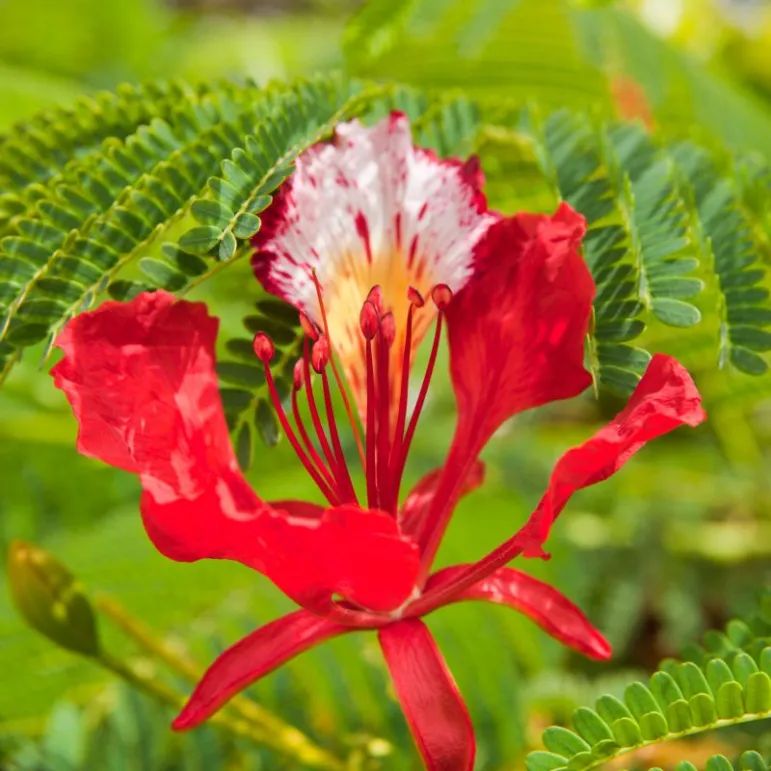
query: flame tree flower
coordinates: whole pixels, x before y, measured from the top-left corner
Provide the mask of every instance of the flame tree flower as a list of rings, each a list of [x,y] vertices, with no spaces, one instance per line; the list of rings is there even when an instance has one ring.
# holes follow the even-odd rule
[[[204,721],[234,694],[302,652],[333,637],[359,630],[376,630],[399,699],[425,764],[431,770],[465,771],[474,765],[475,743],[469,713],[422,617],[450,603],[472,600],[500,603],[525,613],[555,638],[594,659],[608,658],[609,645],[568,598],[507,564],[516,556],[540,556],[551,527],[575,491],[601,481],[620,469],[646,442],[683,424],[694,426],[704,419],[698,392],[685,369],[671,358],[655,355],[625,409],[608,426],[562,456],[533,515],[510,539],[475,563],[430,572],[434,558],[457,501],[482,483],[483,467],[478,456],[493,432],[514,414],[583,392],[592,381],[582,362],[595,285],[579,251],[585,220],[564,203],[553,216],[522,214],[507,218],[488,210],[477,161],[442,160],[413,145],[407,118],[396,113],[370,129],[354,121],[338,127],[334,142],[317,145],[298,160],[295,173],[277,195],[255,240],[254,271],[266,289],[296,307],[306,336],[290,399],[283,405],[271,373],[274,346],[266,334],[257,334],[253,344],[286,436],[328,505],[289,500],[270,503],[259,498],[242,477],[231,446],[218,390],[214,352],[217,324],[202,304],[179,301],[162,291],[140,295],[127,304],[109,302],[72,320],[57,339],[64,356],[52,371],[79,421],[79,451],[138,475],[142,486],[141,515],[150,538],[163,554],[180,562],[211,558],[236,560],[266,575],[301,608],[260,628],[223,653],[204,676],[173,727],[186,730]],[[401,497],[401,478],[445,332],[458,411],[456,431],[444,463]],[[339,389],[366,477],[366,498],[357,494],[333,405],[333,390]],[[408,383],[416,352],[426,335],[431,339],[427,366],[412,410],[408,402]]]

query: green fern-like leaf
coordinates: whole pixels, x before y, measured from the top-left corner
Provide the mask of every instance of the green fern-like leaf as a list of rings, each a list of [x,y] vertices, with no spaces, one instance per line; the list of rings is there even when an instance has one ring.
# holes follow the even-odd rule
[[[770,293],[763,284],[768,274],[760,259],[761,245],[742,209],[740,197],[734,178],[720,171],[707,151],[690,143],[681,143],[673,148],[673,154],[693,188],[698,218],[697,225],[703,250],[712,257],[720,298],[720,365],[730,362],[739,369],[749,374],[762,375],[769,369],[761,353],[771,350],[771,333],[765,329],[771,325]]]
[[[269,203],[268,193],[288,174],[292,158],[322,136],[366,98],[331,80],[266,89],[257,100],[251,92],[245,107],[226,95],[215,101],[190,105],[175,115],[174,125],[159,121],[140,129],[123,143],[108,146],[95,166],[74,183],[49,191],[49,199],[36,202],[31,215],[15,220],[16,234],[3,239],[0,260],[0,301],[4,304],[3,335],[5,342],[18,349],[48,338],[50,342],[66,320],[90,304],[105,290],[122,299],[144,288],[164,287],[180,292],[206,279],[216,268],[216,263],[203,264],[195,255],[213,250],[220,260],[234,257],[238,240],[245,240],[258,225],[245,229],[244,221]],[[169,247],[158,258],[142,261],[139,266],[147,281],[127,283],[122,278],[111,284],[123,267],[139,256],[190,209],[195,217],[212,217],[204,205],[216,202],[233,207],[239,212],[221,227],[209,224],[206,232],[216,231],[210,243],[201,243],[200,227],[183,235],[177,248]],[[262,166],[247,169],[259,153]],[[216,177],[223,167],[226,175]]]
[[[766,367],[762,354],[768,323],[766,272],[754,255],[768,244],[765,225],[771,194],[771,176],[763,164],[725,160],[724,151],[683,142],[667,143],[638,126],[604,122],[567,109],[547,114],[537,106],[479,103],[457,92],[434,97],[408,87],[348,83],[332,76],[287,85],[217,84],[192,89],[179,84],[149,92],[146,123],[117,98],[124,122],[109,139],[85,130],[70,140],[76,156],[57,170],[58,155],[49,156],[46,169],[16,179],[17,187],[3,199],[17,202],[4,222],[6,236],[0,242],[0,372],[7,373],[26,347],[45,342],[44,356],[67,319],[107,297],[123,300],[158,287],[182,296],[248,253],[263,211],[303,150],[329,135],[338,122],[357,115],[371,123],[396,108],[409,114],[417,142],[444,156],[465,156],[481,150],[494,206],[552,210],[559,200],[569,201],[589,222],[583,250],[597,286],[590,350],[597,385],[626,394],[636,385],[652,354],[641,336],[651,323],[686,328],[717,316],[702,279],[717,287],[722,336],[715,335],[715,360],[760,375]],[[279,434],[261,374],[244,337],[230,342],[221,369],[226,410],[243,465],[250,463],[254,435],[274,444]],[[250,336],[259,329],[272,333],[281,351],[277,366],[279,387],[288,394],[292,362],[299,353],[295,320],[286,321],[271,305],[271,313],[249,314],[243,323]],[[189,97],[167,109],[165,100],[182,93]],[[17,143],[24,132],[18,127],[6,143]]]
[[[759,612],[747,622],[737,620],[729,623],[724,632],[713,631],[706,634],[702,646],[691,646],[684,661],[664,660],[647,683],[635,682],[628,685],[621,700],[610,695],[600,696],[593,709],[581,707],[574,713],[572,730],[559,726],[548,727],[542,736],[546,751],[531,752],[526,763],[528,771],[589,770],[633,750],[672,739],[703,733],[720,727],[771,718],[771,593],[766,592],[761,599]],[[756,753],[745,753],[738,768],[753,769],[765,761]],[[713,771],[731,766],[727,760],[712,758],[706,766]]]

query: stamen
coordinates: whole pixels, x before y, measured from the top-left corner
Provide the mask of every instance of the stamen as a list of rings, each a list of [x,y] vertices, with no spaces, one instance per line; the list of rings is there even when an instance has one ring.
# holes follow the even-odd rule
[[[253,342],[253,349],[257,357],[263,363],[266,381],[273,405],[285,434],[301,462],[331,505],[339,505],[339,500],[334,491],[330,488],[314,466],[304,451],[292,429],[285,412],[270,369],[270,363],[275,354],[275,347],[269,337],[265,333],[259,332],[255,335]]]
[[[424,303],[422,295],[411,286],[408,291],[408,299],[410,303],[407,316],[406,329],[402,359],[402,365],[398,412],[389,464],[392,482],[392,499],[388,501],[390,507],[394,509],[398,506],[398,502],[401,479],[398,471],[398,467],[404,436],[408,398],[409,372],[411,355],[413,315],[415,309],[423,307]]]
[[[275,355],[275,347],[267,334],[260,332],[255,334],[253,341],[253,350],[258,359],[264,364],[270,363]]]
[[[362,307],[360,314],[360,328],[366,340],[371,340],[377,335],[378,329],[378,313],[374,304],[367,300]]]
[[[453,293],[449,286],[445,284],[437,284],[432,291],[432,299],[439,311],[445,311],[452,299]]]
[[[314,344],[312,348],[311,357],[312,365],[317,374],[321,374],[323,372],[329,361],[330,355],[330,350],[328,340],[326,337],[320,337]]]
[[[341,498],[344,503],[354,503],[358,505],[358,501],[342,448],[336,423],[328,377],[324,369],[321,373],[326,411],[332,442],[337,463],[335,473],[338,483],[338,488],[341,493]]]
[[[297,360],[294,370],[294,385],[291,396],[293,417],[297,428],[299,432],[304,445],[319,472],[324,478],[330,488],[335,489],[336,485],[334,480],[330,472],[319,455],[309,435],[301,418],[298,404],[297,393],[303,388],[304,380],[303,370],[304,362],[301,360]]]
[[[390,498],[389,491],[390,413],[390,380],[389,376],[390,356],[390,350],[395,338],[395,325],[393,314],[389,312],[380,318],[379,332],[377,340],[378,363],[377,370],[377,415],[378,419],[377,436],[377,461],[378,495],[381,508],[385,508],[388,504]]]
[[[379,319],[383,314],[382,289],[379,285],[375,285],[370,290],[367,297],[367,301],[371,303],[375,308]]]
[[[334,456],[327,439],[318,411],[312,386],[310,366],[311,358],[307,337],[304,343],[303,365],[304,377],[306,384],[306,396],[312,422],[324,456],[330,469],[334,475],[335,461]]]
[[[334,356],[332,355],[330,359],[333,374],[341,394],[344,405],[354,436],[362,466],[366,466],[363,446],[357,419],[354,414],[350,404],[345,386],[339,372]],[[312,272],[312,279],[315,287],[323,324],[323,330],[327,340],[331,340],[329,333],[328,323],[321,288],[315,269]]]
[[[419,417],[423,408],[437,358],[443,325],[444,311],[452,298],[452,291],[445,285],[437,285],[432,292],[432,298],[438,310],[434,338],[422,384],[418,396],[401,448],[395,479],[400,480],[403,474],[407,456],[416,430]]]

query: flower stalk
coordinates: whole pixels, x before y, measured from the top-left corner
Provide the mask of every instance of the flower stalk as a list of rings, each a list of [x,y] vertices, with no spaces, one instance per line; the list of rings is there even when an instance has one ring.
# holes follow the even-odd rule
[[[100,593],[92,602],[70,571],[45,550],[25,542],[16,541],[11,544],[8,563],[11,593],[21,614],[30,625],[58,645],[87,658],[142,692],[175,710],[181,710],[187,698],[173,689],[152,673],[143,671],[105,649],[99,636],[97,611],[107,617],[151,659],[162,663],[192,683],[198,682],[204,672],[191,661],[176,652],[165,642],[154,635],[147,625],[132,616],[113,598]],[[232,736],[245,738],[272,749],[309,767],[329,771],[342,771],[345,766],[343,762],[311,741],[303,732],[281,720],[245,696],[240,695],[232,700],[229,712],[215,716],[211,723]]]

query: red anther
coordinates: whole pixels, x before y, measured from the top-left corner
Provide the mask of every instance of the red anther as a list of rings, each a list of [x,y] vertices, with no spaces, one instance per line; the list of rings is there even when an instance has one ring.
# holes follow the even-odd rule
[[[389,311],[380,318],[380,330],[384,340],[389,348],[394,342],[396,334],[394,317],[392,313]]]
[[[432,300],[440,311],[442,311],[446,309],[452,299],[453,295],[452,290],[445,284],[437,284],[432,291]]]
[[[330,356],[330,349],[328,340],[325,336],[321,336],[313,345],[311,353],[311,362],[315,371],[319,374],[323,371],[329,362]]]
[[[275,354],[275,347],[268,335],[263,332],[259,332],[255,334],[253,341],[253,350],[258,359],[266,364],[271,362]]]
[[[425,302],[424,298],[418,290],[411,286],[410,286],[407,294],[409,302],[416,308],[421,308],[424,306]]]
[[[304,372],[304,363],[302,359],[299,359],[294,366],[293,375],[293,382],[294,390],[298,391],[302,390],[305,381]]]
[[[318,331],[315,326],[310,320],[306,314],[300,311],[299,317],[300,323],[303,330],[306,335],[315,341],[318,339],[319,335]]]
[[[366,340],[371,340],[376,336],[378,328],[378,312],[374,304],[368,300],[363,305],[360,314],[360,327]]]
[[[379,285],[375,285],[370,291],[367,298],[367,301],[373,304],[379,316],[382,312],[383,307],[382,300],[382,290]]]

